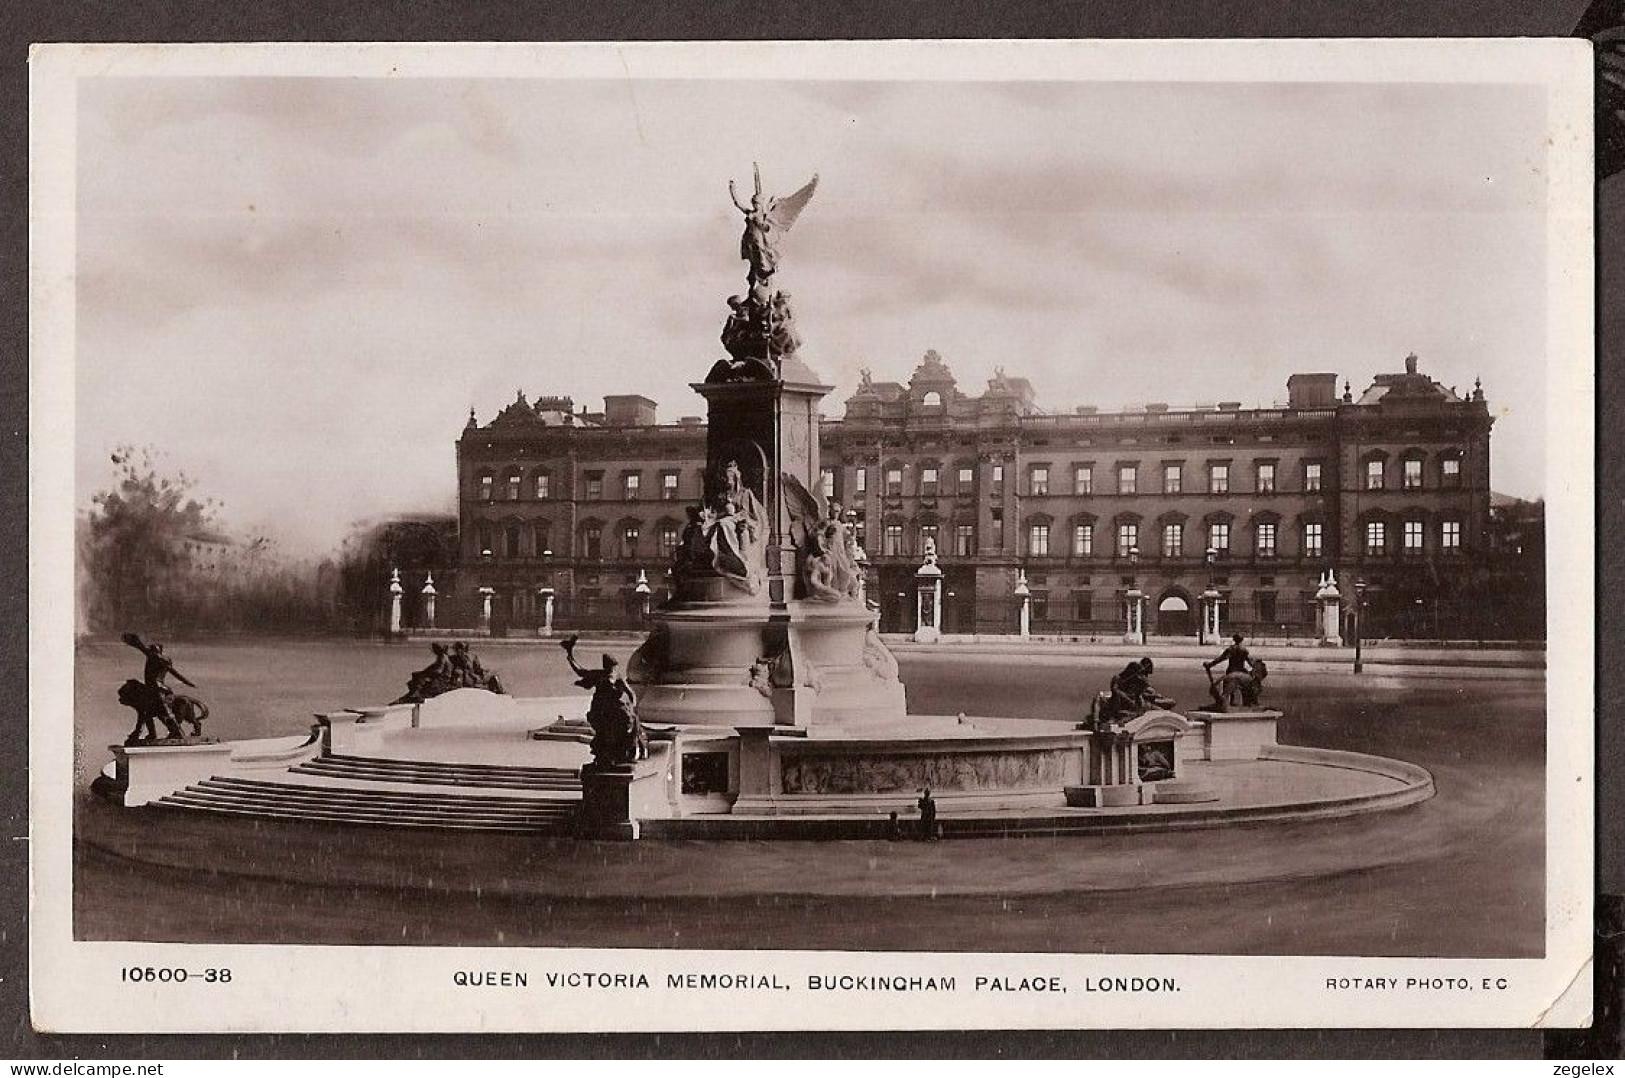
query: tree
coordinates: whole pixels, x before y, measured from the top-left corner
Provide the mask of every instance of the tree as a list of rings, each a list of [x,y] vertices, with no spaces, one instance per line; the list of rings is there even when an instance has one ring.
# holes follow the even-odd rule
[[[159,621],[172,623],[193,600],[186,587],[189,565],[186,548],[187,538],[214,531],[216,503],[191,496],[195,483],[181,471],[172,477],[161,473],[153,448],[122,445],[110,457],[116,470],[113,488],[95,494],[86,524],[84,562],[86,575],[88,612],[92,628],[109,631],[137,628]]]
[[[342,545],[338,567],[340,603],[355,629],[370,629],[382,620],[388,607],[387,586],[392,568],[406,573],[426,570],[439,571],[455,565],[457,556],[457,519],[451,516],[428,515],[358,522]]]

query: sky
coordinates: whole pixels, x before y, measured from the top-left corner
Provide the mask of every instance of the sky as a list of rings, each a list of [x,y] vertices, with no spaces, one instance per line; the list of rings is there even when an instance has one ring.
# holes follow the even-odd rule
[[[663,420],[704,412],[691,388],[718,357],[727,297],[745,288],[729,178],[747,187],[756,160],[769,193],[788,194],[818,172],[818,193],[782,244],[778,284],[793,295],[805,361],[835,386],[824,412],[836,416],[866,367],[877,380],[906,381],[926,349],[937,350],[970,394],[998,368],[1031,379],[1041,408],[1284,399],[1291,372],[1334,371],[1360,389],[1416,351],[1423,371],[1466,393],[1479,375],[1497,421],[1492,440],[1492,487],[1525,498],[1545,493],[1545,101],[1539,89],[1498,85],[1040,82],[1023,83],[102,77],[80,81],[77,195],[77,480],[80,505],[111,481],[110,452],[121,443],[150,444],[218,500],[230,531],[269,533],[294,552],[331,550],[358,519],[454,508],[456,443],[471,406],[485,422],[516,393],[569,395],[597,411],[605,394],[639,393],[657,400]]]

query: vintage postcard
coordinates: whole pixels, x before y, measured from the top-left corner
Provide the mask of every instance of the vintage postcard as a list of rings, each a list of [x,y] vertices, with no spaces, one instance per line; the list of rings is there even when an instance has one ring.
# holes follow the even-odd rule
[[[1591,1012],[1593,343],[1591,54],[1584,41],[1431,41],[39,46],[32,55],[31,974],[35,1026],[48,1031],[552,1031],[1585,1025]]]

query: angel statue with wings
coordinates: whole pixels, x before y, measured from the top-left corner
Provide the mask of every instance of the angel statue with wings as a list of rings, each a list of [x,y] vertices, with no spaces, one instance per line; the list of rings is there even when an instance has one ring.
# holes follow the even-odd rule
[[[791,539],[800,560],[800,580],[805,598],[825,602],[858,601],[862,593],[861,569],[855,557],[856,542],[842,517],[840,504],[832,500],[827,501],[811,491],[793,475],[782,472],[781,481],[791,522]]]
[[[749,263],[748,279],[752,287],[765,282],[777,271],[778,259],[775,234],[788,231],[811,198],[818,184],[817,175],[795,193],[783,198],[767,196],[763,193],[759,164],[754,169],[754,192],[748,206],[740,201],[733,181],[729,182],[730,197],[746,220],[741,242],[741,257]]]

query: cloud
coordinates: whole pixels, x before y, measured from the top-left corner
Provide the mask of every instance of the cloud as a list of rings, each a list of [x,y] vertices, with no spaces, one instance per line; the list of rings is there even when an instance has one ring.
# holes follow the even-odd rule
[[[1465,385],[1482,370],[1489,390],[1533,413],[1497,428],[1497,485],[1538,494],[1542,445],[1543,103],[1523,87],[725,82],[504,80],[85,79],[81,100],[78,239],[80,486],[92,489],[103,443],[155,438],[237,511],[279,518],[317,547],[362,515],[445,504],[454,481],[452,446],[470,404],[487,417],[519,387],[593,403],[604,393],[645,392],[671,416],[700,410],[688,385],[717,358],[726,297],[743,289],[738,217],[725,191],[759,160],[770,192],[784,193],[820,171],[819,193],[786,242],[782,285],[793,293],[808,360],[840,386],[825,407],[834,413],[865,364],[881,379],[905,379],[926,348],[937,348],[972,391],[999,365],[1032,378],[1050,408],[1168,399],[1274,399],[1292,370],[1335,369],[1360,382],[1417,349],[1438,377]]]

